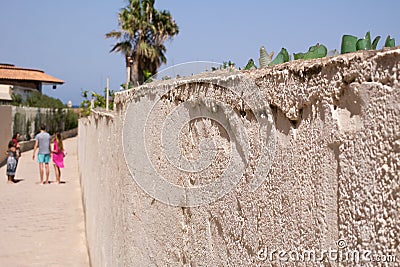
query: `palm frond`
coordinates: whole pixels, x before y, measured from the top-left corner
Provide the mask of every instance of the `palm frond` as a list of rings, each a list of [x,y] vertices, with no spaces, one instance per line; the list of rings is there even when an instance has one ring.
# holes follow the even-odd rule
[[[125,55],[126,62],[129,64],[127,58],[130,57],[136,61],[132,64],[137,64],[139,74],[146,70],[155,73],[158,67],[167,60],[165,55],[166,51],[164,44],[165,41],[172,38],[179,33],[179,28],[169,12],[164,10],[160,11],[154,8],[155,0],[128,0],[128,5],[120,10],[118,14],[118,23],[119,29],[105,34],[105,38],[113,38],[117,40],[116,44],[112,47],[111,52],[119,52]]]
[[[105,38],[113,38],[117,39],[121,38],[122,34],[122,33],[114,30],[110,32],[105,34]]]
[[[122,42],[116,43],[110,51],[111,52],[120,52],[124,54],[124,55],[129,54],[131,54],[132,50],[132,47],[130,43],[125,41],[126,42]]]

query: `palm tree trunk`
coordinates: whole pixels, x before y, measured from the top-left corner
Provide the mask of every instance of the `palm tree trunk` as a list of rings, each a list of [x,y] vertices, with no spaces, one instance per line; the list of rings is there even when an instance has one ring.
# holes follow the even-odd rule
[[[139,80],[139,67],[137,61],[135,61],[131,64],[130,73],[130,80],[132,84],[133,88],[134,87],[138,86]]]
[[[138,63],[135,60],[131,65],[130,71],[131,71],[130,75],[132,86],[135,87],[140,85],[144,83],[144,75],[143,71],[140,67]]]

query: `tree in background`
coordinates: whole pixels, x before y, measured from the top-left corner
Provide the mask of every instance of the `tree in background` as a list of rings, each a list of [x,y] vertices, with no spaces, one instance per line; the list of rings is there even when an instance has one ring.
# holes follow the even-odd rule
[[[62,103],[63,102],[59,99],[53,98],[37,91],[36,91],[27,96],[25,100],[24,100],[20,94],[12,94],[12,100],[11,104],[17,106],[37,107],[42,108],[66,108],[66,105]]]
[[[88,90],[82,91],[81,95],[83,99],[83,100],[80,105],[81,110],[81,114],[82,116],[86,116],[90,115],[90,111],[93,104],[93,108],[106,108],[106,89],[104,89],[104,95],[101,95],[94,92],[93,91],[89,92]],[[109,108],[113,110],[113,105],[114,93],[116,93],[112,90],[109,90]],[[89,95],[90,93],[90,97],[89,99]]]
[[[145,76],[149,73],[155,74],[162,63],[166,63],[166,59],[165,55],[166,49],[164,42],[178,34],[179,30],[177,25],[168,11],[163,10],[159,11],[154,8],[155,0],[129,0],[127,7],[123,8],[118,15],[119,27],[118,31],[114,30],[105,35],[106,38],[114,38],[118,41],[113,47],[110,52],[117,52],[122,53],[125,57],[126,68],[130,70],[130,81],[133,85],[142,84],[145,80]]]

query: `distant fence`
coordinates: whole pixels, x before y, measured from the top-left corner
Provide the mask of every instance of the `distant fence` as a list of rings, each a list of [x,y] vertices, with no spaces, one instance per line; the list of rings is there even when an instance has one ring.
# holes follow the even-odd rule
[[[20,107],[12,107],[12,113],[11,115],[13,119],[12,124],[12,130],[13,134],[19,132],[24,140],[30,140],[40,129],[40,125],[42,124],[46,125],[46,130],[51,134],[55,133],[57,130],[62,132],[66,130],[72,129],[77,127],[77,115],[72,111],[68,109],[58,109],[42,108]]]

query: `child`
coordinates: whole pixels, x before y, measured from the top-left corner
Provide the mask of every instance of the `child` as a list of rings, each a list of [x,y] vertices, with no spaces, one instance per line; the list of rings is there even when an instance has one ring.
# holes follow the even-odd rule
[[[17,164],[16,168],[17,168],[19,159],[20,159],[21,155],[21,151],[19,143],[20,134],[21,133],[17,132],[13,135],[12,140],[15,146],[16,150],[17,160]]]
[[[18,162],[17,151],[15,145],[13,141],[10,141],[8,145],[8,149],[7,152],[8,156],[7,163],[6,175],[8,176],[8,183],[10,184],[14,183],[14,180],[16,169]]]
[[[12,140],[13,141],[15,145],[18,158],[20,157],[21,153],[19,142],[19,140],[21,136],[19,132],[17,132],[13,135]]]
[[[60,133],[58,131],[55,135],[56,138],[54,140],[52,154],[53,152],[53,161],[55,170],[56,178],[56,183],[59,184],[61,183],[61,173],[60,168],[64,168],[64,150],[62,138]]]

